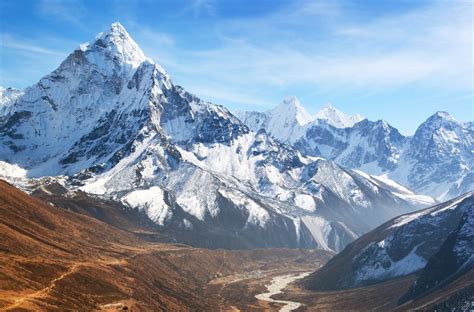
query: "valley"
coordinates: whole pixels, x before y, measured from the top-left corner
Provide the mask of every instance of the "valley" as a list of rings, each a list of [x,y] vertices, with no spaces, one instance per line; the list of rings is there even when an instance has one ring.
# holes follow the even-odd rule
[[[0,180],[1,229],[3,238],[0,244],[0,310],[5,311],[29,311],[46,310],[51,311],[78,310],[104,310],[125,307],[132,311],[167,310],[224,310],[234,308],[242,310],[260,310],[263,306],[275,309],[280,305],[269,304],[257,300],[254,296],[265,290],[265,286],[272,278],[292,272],[313,271],[330,259],[331,253],[316,250],[290,249],[218,250],[194,248],[185,245],[146,242],[135,235],[87,216],[56,207],[28,195]]]
[[[291,283],[296,281],[309,275],[312,272],[305,272],[297,274],[292,274],[274,277],[271,281],[267,286],[266,284],[267,292],[259,294],[255,296],[257,299],[273,303],[284,304],[280,311],[287,312],[295,310],[303,305],[299,302],[273,299],[272,297],[276,295],[281,294],[284,289]]]
[[[147,235],[148,240],[144,240],[141,234],[147,231],[139,225],[132,231],[127,231],[82,213],[69,211],[67,203],[75,198],[63,197],[62,208],[57,200],[55,205],[36,196],[27,195],[7,183],[0,181],[0,227],[3,237],[0,243],[0,311],[63,311],[67,310],[110,311],[122,310],[139,311],[167,311],[171,310],[186,311],[200,310],[213,311],[287,311],[302,311],[367,310],[384,311],[388,309],[425,308],[458,305],[460,294],[468,298],[472,295],[474,275],[472,269],[449,285],[422,298],[399,305],[398,299],[409,290],[416,277],[415,273],[373,285],[359,287],[354,289],[329,291],[311,291],[302,286],[310,280],[309,273],[316,271],[316,278],[325,279],[324,272],[318,275],[318,270],[334,257],[333,253],[320,250],[296,249],[211,250],[179,244],[149,241],[150,237],[164,239],[162,235]],[[98,215],[108,216],[107,205],[97,210]]]

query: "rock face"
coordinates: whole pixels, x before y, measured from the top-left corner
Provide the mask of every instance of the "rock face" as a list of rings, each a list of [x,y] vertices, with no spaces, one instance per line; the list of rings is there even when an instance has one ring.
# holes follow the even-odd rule
[[[343,169],[331,161],[302,156],[297,150],[276,140],[264,131],[253,132],[224,107],[203,101],[173,83],[165,71],[146,57],[121,25],[115,22],[108,32],[99,34],[92,44],[80,46],[55,70],[10,103],[8,112],[0,118],[0,160],[10,164],[3,172],[28,170],[15,178],[15,182],[27,186],[26,178],[65,175],[58,181],[71,190],[79,190],[118,201],[130,207],[144,211],[157,226],[202,238],[193,244],[209,247],[243,248],[252,247],[307,247],[338,251],[355,238],[394,216],[412,211],[427,203],[405,199],[398,192],[354,171]],[[303,125],[310,121],[295,99],[289,99],[263,123],[281,127],[290,136],[297,125]]]
[[[418,278],[412,286],[408,293],[402,297],[401,303],[418,297],[445,285],[473,268],[474,263],[473,259],[474,249],[473,231],[474,193],[470,192],[445,203],[413,213],[398,217],[373,230],[347,246],[342,252],[332,259],[321,269],[306,279],[303,284],[308,288],[314,290],[338,290],[358,287],[381,282],[419,272]]]
[[[441,201],[449,199],[474,189],[474,131],[471,122],[464,123],[454,120],[447,112],[437,112],[420,125],[413,137],[407,137],[383,120],[373,122],[356,115],[351,117],[343,114],[331,106],[327,106],[316,115],[319,119],[299,124],[296,118],[284,121],[291,126],[289,131],[282,131],[271,126],[267,121],[273,114],[273,109],[265,113],[251,112],[239,113],[242,121],[255,131],[263,127],[277,139],[293,146],[305,155],[320,157],[332,160],[346,168],[358,169],[373,175],[384,175],[408,187],[417,193],[428,195]],[[299,115],[307,114],[299,104]],[[296,114],[287,114],[289,119]]]

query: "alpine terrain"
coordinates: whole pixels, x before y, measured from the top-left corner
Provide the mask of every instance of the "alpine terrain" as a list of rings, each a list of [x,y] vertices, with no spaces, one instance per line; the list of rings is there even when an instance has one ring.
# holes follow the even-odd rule
[[[413,136],[404,136],[398,130],[382,120],[370,121],[358,115],[348,116],[328,104],[312,118],[296,98],[291,98],[266,113],[254,112],[238,112],[237,114],[250,129],[257,131],[262,128],[280,141],[291,145],[304,155],[324,158],[333,161],[346,168],[357,169],[370,174],[393,180],[417,193],[430,196],[440,201],[447,200],[460,195],[474,188],[473,170],[474,166],[474,130],[471,122],[465,123],[457,121],[447,112],[437,112],[420,125]]]
[[[108,31],[98,35],[92,43],[82,44],[66,58],[56,70],[22,92],[7,89],[2,94],[3,115],[0,120],[0,155],[5,178],[26,190],[32,190],[47,176],[70,191],[80,191],[117,201],[129,207],[143,211],[160,228],[191,234],[183,242],[205,247],[245,248],[250,247],[300,247],[339,251],[350,242],[381,223],[400,214],[410,212],[434,202],[429,197],[417,195],[392,183],[381,183],[362,173],[346,169],[329,160],[302,155],[297,149],[279,142],[263,129],[251,130],[224,107],[203,101],[173,83],[164,69],[146,57],[121,24],[115,22]],[[281,104],[262,124],[281,128],[294,138],[299,127],[311,121],[293,97]]]

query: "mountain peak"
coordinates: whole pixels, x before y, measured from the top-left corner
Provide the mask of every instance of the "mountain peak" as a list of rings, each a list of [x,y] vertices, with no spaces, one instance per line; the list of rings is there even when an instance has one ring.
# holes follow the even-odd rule
[[[322,109],[316,113],[315,118],[324,120],[328,123],[335,127],[340,128],[352,127],[356,123],[364,119],[361,115],[357,114],[353,116],[349,116],[335,108],[332,104],[328,102],[324,105]]]
[[[127,31],[125,30],[124,26],[117,21],[111,24],[111,32],[122,34],[124,34],[128,35]]]
[[[152,60],[147,59],[143,52],[137,44],[128,33],[124,27],[118,21],[111,24],[109,31],[100,33],[96,36],[96,40],[92,46],[87,48],[94,50],[105,49],[106,54],[115,59],[115,58],[125,65],[127,65],[135,69],[146,60],[150,61]]]
[[[283,106],[291,107],[298,110],[305,110],[304,108],[296,96],[290,96],[286,98],[285,98],[280,105]]]
[[[110,25],[110,27],[108,31],[99,33],[96,37],[96,40],[109,38],[112,39],[129,39],[133,41],[123,25],[118,22],[115,22]]]
[[[339,111],[329,102],[328,102],[323,106],[322,111]]]
[[[419,126],[416,132],[420,132],[424,129],[433,129],[445,126],[445,125],[454,124],[458,124],[458,123],[448,112],[442,111],[438,111],[432,115],[424,122]]]
[[[304,125],[312,121],[312,118],[302,105],[298,99],[294,96],[290,96],[284,100],[277,106],[270,111],[273,116],[280,116],[285,117],[284,119],[288,121],[288,118],[294,118],[299,125]]]
[[[301,105],[297,97],[295,96],[290,96],[288,97],[283,100],[283,103],[288,104]]]
[[[1,86],[0,87],[0,116],[1,116],[7,112],[16,99],[16,98],[20,97],[23,93],[22,91],[17,89],[8,87],[9,88],[5,88]]]
[[[448,112],[444,111],[437,111],[436,113],[432,115],[432,117],[437,118],[445,119],[451,121],[455,121],[454,119]]]
[[[376,121],[375,124],[380,127],[386,128],[390,127],[389,126],[388,122],[382,119],[380,119]]]

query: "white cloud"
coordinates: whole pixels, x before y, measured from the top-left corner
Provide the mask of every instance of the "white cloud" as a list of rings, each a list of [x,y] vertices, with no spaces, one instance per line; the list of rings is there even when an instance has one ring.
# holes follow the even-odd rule
[[[191,0],[189,6],[184,9],[186,10],[190,10],[193,12],[194,16],[198,16],[202,14],[206,14],[210,16],[214,16],[215,15],[215,11],[216,1],[214,0]]]
[[[391,89],[414,84],[432,88],[473,90],[473,56],[472,2],[448,2],[442,1],[432,3],[404,14],[388,15],[378,18],[355,20],[350,12],[333,2],[323,5],[319,2],[292,5],[265,17],[223,20],[216,27],[215,33],[211,34],[220,38],[221,45],[217,48],[201,51],[180,51],[178,47],[174,50],[166,52],[166,60],[171,70],[182,76],[186,76],[191,88],[200,81],[200,77],[226,85],[236,93],[246,92],[249,98],[257,85],[263,88],[281,88],[304,84],[325,90],[344,89],[376,90]],[[215,97],[221,96],[216,88]],[[207,90],[210,96],[213,90]]]
[[[15,39],[11,36],[7,34],[1,34],[0,36],[2,39],[0,42],[0,47],[5,48],[24,51],[33,53],[37,53],[45,55],[64,57],[67,56],[67,53],[60,51],[54,50],[37,45],[38,44],[28,42],[23,40],[19,41]]]
[[[170,47],[174,46],[175,42],[175,41],[171,35],[161,32],[159,32],[146,28],[140,30],[140,34],[139,35],[143,41],[148,41],[150,45],[159,46],[163,46]]]
[[[47,19],[51,18],[55,18],[73,24],[77,26],[83,26],[81,21],[85,14],[85,7],[80,1],[76,0],[41,0],[38,4],[38,13]]]
[[[190,88],[186,88],[192,93],[198,95],[201,99],[230,107],[233,106],[251,106],[250,109],[254,109],[257,106],[265,107],[268,106],[272,106],[276,104],[270,101],[263,96],[256,96],[253,94],[242,92],[226,87],[221,84],[213,82],[199,83],[192,83]]]

